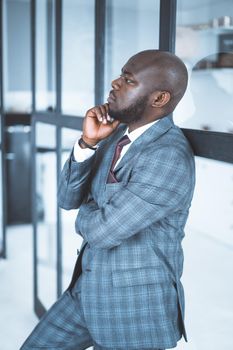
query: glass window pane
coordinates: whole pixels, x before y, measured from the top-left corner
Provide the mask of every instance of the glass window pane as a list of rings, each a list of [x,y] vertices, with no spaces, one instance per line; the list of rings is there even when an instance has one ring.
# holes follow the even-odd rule
[[[233,83],[233,1],[224,1],[219,2],[214,0],[191,2],[178,0],[176,51],[177,55],[185,62],[189,71],[189,85],[188,90],[184,98],[178,106],[174,114],[174,119],[180,126],[197,129],[226,132],[233,133]]]
[[[3,72],[4,78],[4,107],[7,111],[28,112],[31,110],[31,68],[30,45],[30,0],[20,1],[5,1],[3,3],[3,28],[4,38],[3,42],[4,46],[3,50],[4,54],[3,60],[4,62],[4,68]]]
[[[57,276],[56,263],[57,259],[56,254],[57,235],[56,234],[57,230],[56,223],[57,222],[56,201],[57,186],[56,181],[56,155],[55,148],[56,144],[50,140],[55,141],[56,130],[56,126],[40,123],[36,123],[36,143],[37,147],[36,158],[36,194],[37,216],[37,255],[38,277],[38,297],[47,310],[56,299],[57,295]],[[47,134],[43,133],[46,128],[47,130]],[[51,136],[48,139],[47,135]]]
[[[105,97],[108,97],[111,81],[115,78],[119,76],[122,67],[131,56],[140,51],[147,49],[158,49],[159,43],[159,0],[127,0],[129,1],[121,0],[117,1],[107,0],[106,25],[106,31],[105,80]]]
[[[190,346],[199,349],[216,349],[220,348],[225,349],[233,347],[232,330],[232,321],[233,317],[232,313],[233,303],[232,299],[233,289],[232,278],[229,279],[233,268],[232,250],[233,246],[232,233],[233,226],[232,205],[233,171],[233,165],[208,159],[196,157],[196,185],[190,213],[186,227],[186,237],[184,241],[185,265],[183,280],[185,285],[187,310],[186,317],[186,322],[189,332]],[[200,323],[200,313],[202,316]]]
[[[72,276],[72,274],[77,256],[77,249],[80,249],[82,241],[82,239],[79,235],[75,233],[75,221],[77,214],[77,209],[68,211],[61,209],[62,236],[62,281],[63,291],[67,288]],[[72,148],[77,138],[81,137],[81,131],[74,130],[66,128],[62,128],[62,167],[69,156]]]
[[[56,137],[55,126],[53,125],[48,124],[39,122],[37,122],[36,127],[35,134],[36,132],[36,145],[37,147],[48,148],[54,149],[56,144]]]
[[[94,104],[94,62],[95,58],[94,49],[94,10],[95,0],[67,0],[63,2],[62,22],[63,20],[62,47],[62,107],[63,113],[77,115],[81,116],[85,114],[86,110]]]
[[[228,277],[233,267],[232,261],[232,230],[233,226],[232,209],[233,166],[229,164],[208,159],[196,157],[196,186],[186,230],[188,234],[184,242],[186,254],[186,268],[184,275],[188,310],[186,320],[189,330],[190,345],[199,349],[229,348],[233,346],[230,323],[232,324],[232,300],[233,286],[232,281]],[[189,72],[189,86],[184,98],[175,110],[174,119],[179,126],[196,129],[226,132],[233,132],[233,36],[233,1],[224,1],[207,0],[187,1],[178,0],[176,44],[176,53],[185,63]],[[200,317],[201,312],[203,316],[200,324]],[[198,289],[201,283],[203,289]]]
[[[55,0],[41,0],[36,2],[36,110],[54,110],[56,101],[55,84]]]

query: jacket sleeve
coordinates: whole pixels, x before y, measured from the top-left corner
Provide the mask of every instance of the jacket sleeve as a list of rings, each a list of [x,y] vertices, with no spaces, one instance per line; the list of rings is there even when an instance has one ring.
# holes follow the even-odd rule
[[[107,200],[103,207],[98,208],[97,204],[93,201],[82,205],[76,220],[76,227],[88,243],[96,248],[111,248],[120,244],[125,240],[170,214],[188,207],[190,203],[192,195],[194,174],[193,173],[192,161],[186,156],[179,151],[164,148],[156,154],[149,154],[145,157],[139,157],[137,166],[133,171],[130,181],[123,187],[121,183],[113,185],[119,186],[119,191],[116,190],[114,194]],[[105,186],[112,186],[110,183]]]
[[[61,173],[59,181],[58,190],[58,205],[62,208],[67,210],[79,208],[83,202],[88,192],[90,177],[93,161],[95,155],[82,162],[76,162],[73,157],[73,151],[70,156],[66,162]]]

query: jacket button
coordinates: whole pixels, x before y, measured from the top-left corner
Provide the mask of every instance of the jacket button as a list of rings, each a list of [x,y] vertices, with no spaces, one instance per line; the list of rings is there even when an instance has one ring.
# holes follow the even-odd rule
[[[92,272],[90,271],[92,270],[87,268],[86,271],[88,272]]]

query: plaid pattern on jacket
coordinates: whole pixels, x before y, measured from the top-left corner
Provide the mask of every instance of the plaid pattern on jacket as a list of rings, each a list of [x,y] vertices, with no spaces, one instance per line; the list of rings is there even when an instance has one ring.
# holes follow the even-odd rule
[[[83,247],[92,246],[94,253],[88,271],[83,271],[82,286],[82,300],[84,313],[88,329],[96,343],[106,347],[132,348],[173,348],[182,335],[186,338],[184,323],[184,294],[180,279],[183,267],[183,253],[181,243],[184,236],[184,229],[192,199],[195,181],[195,170],[193,153],[181,130],[174,123],[168,115],[147,129],[130,147],[117,166],[115,172],[118,183],[106,183],[116,144],[125,132],[125,126],[121,125],[108,139],[102,141],[94,156],[81,163],[74,162],[72,154],[65,164],[61,175],[58,194],[59,205],[66,210],[80,208],[76,220],[76,231],[84,238]],[[71,288],[80,273],[80,261],[77,261]]]

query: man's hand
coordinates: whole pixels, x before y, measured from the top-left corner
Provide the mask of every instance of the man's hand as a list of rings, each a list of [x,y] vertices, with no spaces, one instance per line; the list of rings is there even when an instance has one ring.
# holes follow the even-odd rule
[[[88,110],[85,116],[83,126],[83,134],[82,138],[88,145],[94,146],[100,141],[106,138],[113,133],[113,131],[119,126],[120,122],[111,118],[108,114],[108,110],[109,108],[107,103],[102,105],[94,107]]]

